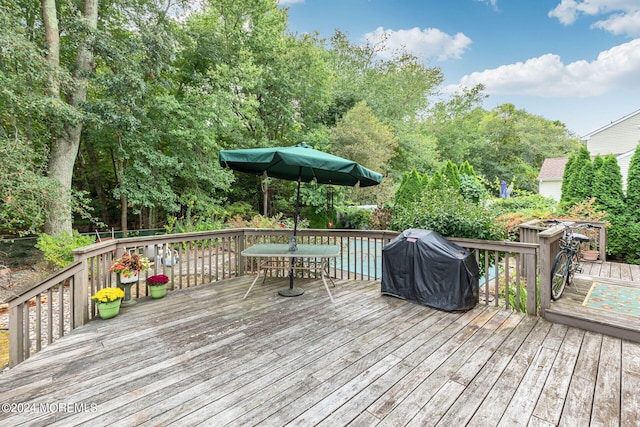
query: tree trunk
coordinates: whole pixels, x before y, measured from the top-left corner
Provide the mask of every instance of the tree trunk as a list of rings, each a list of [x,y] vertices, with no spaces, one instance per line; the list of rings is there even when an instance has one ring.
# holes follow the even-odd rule
[[[127,196],[122,192],[120,193],[121,211],[121,229],[124,233],[128,230],[127,226],[128,218],[128,203]]]
[[[60,43],[59,31],[55,0],[41,0],[43,23],[45,31],[45,36],[47,51],[46,56],[47,62],[57,68],[59,67]],[[55,74],[52,74],[49,79],[49,96],[59,98],[60,96],[60,87],[58,79],[55,78]]]
[[[48,173],[49,177],[60,184],[61,194],[51,203],[45,224],[45,233],[57,236],[72,232],[72,217],[70,195],[74,164],[78,153],[83,123],[65,124],[63,133],[57,137],[51,151]],[[93,55],[88,46],[90,42],[86,39],[79,44],[76,56],[76,65],[73,73],[74,87],[67,101],[70,105],[77,108],[86,99],[88,80],[87,76],[93,69]],[[47,47],[47,58],[53,66],[59,66],[59,56],[60,48],[58,27],[55,4],[55,0],[42,0],[42,9]],[[97,26],[98,0],[84,0],[83,18],[87,29],[90,33],[94,33]],[[57,83],[51,82],[50,87],[51,96],[60,97],[60,91]]]

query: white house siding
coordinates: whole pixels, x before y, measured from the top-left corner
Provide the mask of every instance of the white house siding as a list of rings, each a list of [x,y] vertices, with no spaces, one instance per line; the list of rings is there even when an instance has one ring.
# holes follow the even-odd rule
[[[554,200],[559,201],[561,197],[561,192],[562,180],[539,180],[539,193],[544,196],[553,198]]]
[[[612,154],[619,155],[634,150],[637,145],[640,141],[640,110],[639,110],[619,120],[601,128],[583,137],[586,142],[589,152],[593,155],[599,155]]]
[[[631,158],[636,147],[640,142],[640,110],[638,110],[620,119],[600,128],[581,138],[586,144],[586,146],[592,156],[612,154],[616,156],[619,164],[620,170],[622,176],[623,186],[626,190],[626,182]]]

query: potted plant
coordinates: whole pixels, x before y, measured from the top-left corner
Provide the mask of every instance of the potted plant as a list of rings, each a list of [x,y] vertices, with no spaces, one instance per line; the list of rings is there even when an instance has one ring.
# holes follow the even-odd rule
[[[169,277],[163,274],[160,274],[151,276],[146,279],[147,286],[149,287],[149,293],[152,299],[156,299],[163,298],[166,294],[166,289]]]
[[[111,265],[110,271],[119,275],[120,280],[120,284],[136,282],[140,271],[146,271],[149,267],[149,259],[143,256],[141,256],[135,253],[132,254],[125,252],[122,257],[114,260]]]
[[[585,233],[589,238],[589,242],[585,243],[585,248],[582,252],[582,256],[583,260],[592,262],[598,260],[599,256],[599,251],[597,247],[596,231],[592,228],[588,228]]]
[[[119,288],[107,287],[96,292],[91,298],[97,305],[99,314],[102,319],[108,319],[116,316],[119,312],[122,299],[125,295],[123,290]]]

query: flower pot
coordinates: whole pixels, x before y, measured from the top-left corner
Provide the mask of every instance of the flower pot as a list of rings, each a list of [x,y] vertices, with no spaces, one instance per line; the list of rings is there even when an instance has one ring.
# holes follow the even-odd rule
[[[597,260],[599,256],[599,252],[595,250],[587,250],[582,252],[582,256],[585,261],[595,261]]]
[[[124,284],[125,283],[132,283],[138,281],[139,272],[137,270],[135,273],[131,274],[127,277],[123,274],[121,272],[120,277],[120,283]]]
[[[109,302],[104,303],[99,301],[97,304],[99,314],[102,319],[107,319],[115,317],[119,312],[121,304],[121,299],[117,299],[117,300]]]
[[[163,283],[163,284],[152,285],[148,285],[149,289],[149,295],[150,295],[152,299],[157,299],[162,298],[166,295],[166,291],[167,283]]]

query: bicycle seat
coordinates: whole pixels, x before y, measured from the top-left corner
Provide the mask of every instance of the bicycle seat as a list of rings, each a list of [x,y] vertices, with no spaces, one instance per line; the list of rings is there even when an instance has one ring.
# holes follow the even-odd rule
[[[573,239],[582,242],[589,242],[590,238],[585,235],[577,233],[573,233]]]

